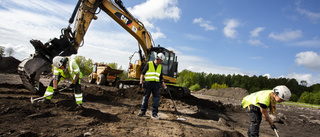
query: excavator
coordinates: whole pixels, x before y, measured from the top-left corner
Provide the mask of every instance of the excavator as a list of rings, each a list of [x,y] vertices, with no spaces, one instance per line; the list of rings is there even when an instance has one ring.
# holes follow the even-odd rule
[[[134,62],[135,64],[130,63],[133,55],[130,57],[130,61],[128,73],[129,78],[135,79],[139,79],[144,66],[149,61],[153,61],[155,58],[157,53],[161,52],[165,54],[166,58],[162,63],[163,69],[163,77],[173,95],[180,97],[184,97],[190,95],[190,91],[188,88],[175,86],[177,82],[177,75],[178,65],[177,58],[174,52],[159,46],[153,46],[155,45],[150,33],[147,31],[142,22],[132,16],[132,14],[126,9],[121,0],[79,0],[76,5],[70,18],[68,27],[61,29],[61,34],[59,38],[54,38],[43,44],[40,40],[31,39],[30,42],[35,49],[35,53],[21,62],[18,67],[18,72],[25,87],[29,90],[34,93],[38,92],[43,85],[40,81],[40,76],[44,71],[48,71],[51,69],[52,59],[56,56],[70,56],[77,53],[79,47],[83,46],[84,37],[89,27],[92,20],[97,20],[97,14],[99,14],[101,10],[107,14],[135,38],[138,42],[139,51],[134,52],[139,54],[139,60]],[[122,85],[128,85],[137,84],[137,80],[122,80],[117,82],[118,88]],[[160,93],[164,93],[164,89],[160,89]],[[74,27],[72,30],[71,25],[75,22]]]

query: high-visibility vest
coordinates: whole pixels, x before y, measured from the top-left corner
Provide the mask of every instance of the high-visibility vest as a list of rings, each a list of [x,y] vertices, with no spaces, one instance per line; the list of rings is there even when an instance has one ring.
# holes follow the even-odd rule
[[[67,62],[68,67],[68,71],[66,74],[63,69],[58,69],[58,68],[54,66],[54,75],[59,75],[60,73],[62,77],[67,78],[65,77],[70,77],[72,82],[73,82],[73,80],[76,74],[80,73],[79,76],[79,78],[82,78],[82,72],[81,74],[80,69],[78,65],[74,59],[68,58],[68,64]]]
[[[162,68],[161,64],[158,65],[156,71],[154,67],[153,61],[150,61],[148,62],[149,68],[145,75],[145,81],[152,81],[159,82],[160,80],[161,68]]]
[[[246,96],[246,97],[243,98],[242,103],[242,107],[245,108],[250,105],[254,105],[259,107],[261,106],[257,103],[265,104],[269,109],[270,103],[270,99],[269,94],[273,92],[273,90],[261,90],[263,91],[259,91]]]

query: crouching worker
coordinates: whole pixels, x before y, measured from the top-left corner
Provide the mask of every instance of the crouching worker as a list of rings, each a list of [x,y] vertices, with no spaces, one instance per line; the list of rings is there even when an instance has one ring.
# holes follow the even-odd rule
[[[276,102],[280,103],[289,100],[291,96],[291,92],[290,91],[286,86],[280,85],[281,86],[277,86],[272,90],[264,90],[253,93],[243,98],[242,103],[242,107],[245,108],[245,109],[249,116],[250,120],[247,135],[248,133],[248,137],[258,137],[259,135],[259,127],[261,122],[262,116],[268,121],[272,130],[277,129],[277,128],[271,120],[267,113],[267,109],[269,108],[271,114],[274,114],[276,110]]]
[[[59,93],[59,90],[57,89],[59,82],[68,77],[71,79],[72,83],[69,87],[73,89],[74,90],[75,100],[78,107],[82,107],[82,102],[83,98],[81,89],[80,80],[81,76],[82,78],[82,72],[81,74],[78,64],[74,61],[76,60],[67,57],[58,56],[54,57],[52,62],[53,62],[54,67],[53,78],[46,90],[45,94],[43,95],[46,96],[51,95]],[[52,96],[50,96],[45,98],[45,102],[50,102]]]

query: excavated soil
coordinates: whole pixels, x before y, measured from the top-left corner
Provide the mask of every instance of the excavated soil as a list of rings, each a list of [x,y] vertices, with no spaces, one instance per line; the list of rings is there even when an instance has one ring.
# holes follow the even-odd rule
[[[230,89],[218,94],[217,91],[205,90],[212,92],[207,94],[202,91],[193,93],[190,97],[179,99],[174,98],[177,107],[178,113],[176,113],[170,97],[161,96],[160,102],[159,113],[161,120],[155,120],[150,118],[152,100],[149,100],[149,109],[145,117],[137,117],[140,110],[143,90],[139,87],[134,87],[126,89],[118,89],[114,87],[89,84],[86,79],[82,79],[82,87],[84,98],[83,109],[78,109],[77,110],[72,91],[67,89],[54,96],[51,103],[38,102],[31,104],[30,97],[36,98],[41,96],[32,94],[23,86],[18,74],[10,73],[0,70],[0,136],[88,136],[132,136],[136,137],[145,136],[191,136],[238,137],[246,136],[248,121],[248,116],[240,106],[239,95],[244,96],[243,89]],[[305,136],[318,136],[320,133],[320,117],[319,110],[287,106],[282,105],[278,105],[277,115],[274,116],[280,137]],[[263,119],[260,129],[260,136],[267,137],[275,136],[275,134]],[[51,76],[41,76],[40,80],[45,87],[49,84]],[[66,80],[60,83],[59,87],[68,86],[70,81]],[[177,120],[178,116],[187,120],[182,121]],[[230,92],[235,96],[228,95],[224,92]],[[238,95],[238,90],[242,92]]]

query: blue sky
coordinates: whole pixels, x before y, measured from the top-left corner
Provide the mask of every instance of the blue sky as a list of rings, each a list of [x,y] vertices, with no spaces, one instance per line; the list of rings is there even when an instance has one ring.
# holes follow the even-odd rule
[[[263,75],[273,78],[285,77],[308,81],[309,85],[319,83],[320,77],[320,13],[320,0],[201,0],[196,1],[186,0],[123,0],[124,4],[132,14],[144,24],[151,33],[156,44],[175,51],[178,57],[179,65],[179,71],[186,69],[196,72],[202,72],[220,74]],[[29,42],[32,39],[40,39],[43,43],[60,35],[60,29],[68,26],[68,22],[77,0],[0,0],[0,16],[1,20],[0,33],[0,46],[14,49],[14,57],[20,60],[24,59],[35,51]],[[98,16],[98,20],[93,21],[85,37],[85,45],[78,50],[79,54],[96,62],[116,62],[124,68],[128,68],[129,56],[138,50],[137,41],[106,14],[102,12]]]

